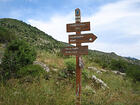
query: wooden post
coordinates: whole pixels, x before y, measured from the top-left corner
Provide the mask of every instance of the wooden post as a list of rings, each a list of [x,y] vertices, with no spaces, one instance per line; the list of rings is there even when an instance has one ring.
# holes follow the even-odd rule
[[[85,34],[81,34],[81,31],[89,31],[90,29],[90,22],[81,22],[81,16],[80,9],[78,8],[76,9],[75,10],[75,23],[70,24],[66,24],[66,28],[67,32],[76,32],[76,35],[69,35],[69,44],[76,44],[76,46],[68,47],[66,47],[61,50],[64,55],[76,55],[76,105],[81,105],[81,77],[82,73],[81,70],[83,66],[82,62],[81,55],[87,55],[88,53],[88,46],[81,46],[81,43],[93,42],[97,37],[93,34],[91,33]]]
[[[81,105],[81,70],[79,64],[79,59],[80,55],[77,55],[76,58],[76,105]],[[78,8],[76,9],[75,10],[75,21],[76,23],[80,23],[81,22],[81,18],[80,9]],[[77,30],[76,33],[76,35],[80,35],[81,33],[81,31]],[[77,48],[78,47],[81,46],[81,43],[76,43]]]

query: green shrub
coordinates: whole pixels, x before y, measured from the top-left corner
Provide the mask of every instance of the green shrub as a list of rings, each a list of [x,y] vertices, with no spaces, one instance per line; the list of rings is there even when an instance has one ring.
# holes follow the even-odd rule
[[[16,36],[12,33],[7,30],[7,29],[0,27],[0,42],[3,43],[11,42],[11,41],[16,39]]]
[[[122,60],[118,59],[120,60],[116,60],[114,58],[111,62],[110,67],[112,70],[116,70],[122,72],[126,72],[127,68],[127,66],[128,66],[126,61]]]
[[[66,60],[65,63],[66,67],[66,71],[67,75],[71,76],[75,74],[76,68],[76,60],[74,58],[70,58]]]
[[[127,76],[130,77],[135,81],[140,81],[140,66],[139,65],[129,64],[129,65],[126,72]]]
[[[65,64],[66,68],[65,69],[60,71],[59,74],[60,76],[66,78],[67,77],[71,77],[75,74],[76,70],[76,60],[74,58],[70,58],[65,60]]]
[[[93,62],[97,63],[98,64],[104,69],[105,68],[109,68],[110,61],[106,58],[108,57],[102,56],[104,57],[94,57]]]
[[[66,70],[62,70],[59,72],[59,76],[63,78],[67,78],[68,76],[67,71]]]
[[[75,58],[70,58],[66,60],[65,59],[65,64],[67,69],[73,71],[75,71],[76,63],[76,62]]]
[[[8,46],[5,51],[4,56],[2,59],[2,67],[3,69],[2,74],[4,77],[4,78],[8,79],[12,77],[17,77],[17,74],[18,70],[21,70],[19,69],[25,66],[33,63],[33,62],[36,58],[36,54],[35,50],[31,47],[30,46],[29,44],[22,40],[16,40],[11,42],[10,42]]]
[[[20,69],[17,73],[18,76],[20,77],[24,77],[29,75],[33,77],[38,77],[42,75],[43,74],[45,74],[45,71],[41,66],[37,65],[28,65]]]
[[[89,76],[87,70],[83,69],[82,70],[82,75],[85,80],[89,79]]]
[[[66,78],[66,77],[70,77],[75,76],[76,72],[76,62],[75,58],[70,58],[66,60],[65,59],[65,63],[66,69],[65,69],[61,71],[60,71],[59,75],[60,73],[60,76]],[[82,77],[83,76],[85,80],[88,79],[88,74],[87,70],[83,69],[81,69],[82,73]]]

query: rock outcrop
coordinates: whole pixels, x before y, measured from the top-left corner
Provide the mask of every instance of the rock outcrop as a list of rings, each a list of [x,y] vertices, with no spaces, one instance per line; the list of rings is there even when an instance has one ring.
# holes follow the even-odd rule
[[[126,76],[126,73],[124,73],[117,71],[110,71],[113,73],[119,75]]]
[[[47,65],[43,63],[38,61],[34,61],[34,64],[40,65],[43,69],[44,68],[45,71],[48,72],[50,71],[49,67],[47,67]]]
[[[104,88],[109,88],[105,82],[104,84],[104,80],[103,82],[100,78],[99,80],[94,74],[92,77],[92,79],[94,83],[99,85],[101,88],[106,89]]]
[[[88,67],[88,70],[91,70],[97,73],[107,72],[111,72],[118,75],[125,76],[126,76],[126,73],[124,73],[117,71],[108,70],[102,69],[98,69],[95,67]]]

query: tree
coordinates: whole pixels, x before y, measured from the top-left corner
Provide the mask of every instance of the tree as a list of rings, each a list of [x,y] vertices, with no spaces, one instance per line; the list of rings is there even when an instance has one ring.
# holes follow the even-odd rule
[[[3,69],[2,74],[4,78],[8,79],[12,77],[17,77],[17,73],[20,69],[21,68],[29,64],[32,64],[33,62],[36,58],[36,53],[34,49],[26,42],[22,40],[16,40],[11,42],[10,42],[5,51],[4,56],[2,59],[2,67]]]

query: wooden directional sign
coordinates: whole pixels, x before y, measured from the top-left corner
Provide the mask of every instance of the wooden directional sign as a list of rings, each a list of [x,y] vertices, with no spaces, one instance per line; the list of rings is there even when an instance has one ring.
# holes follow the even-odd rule
[[[80,47],[74,46],[68,46],[70,47],[66,47],[62,49],[62,53],[65,55],[87,55],[88,53],[88,46],[78,46]]]
[[[81,105],[81,94],[80,96],[81,92],[81,69],[83,68],[83,64],[82,60],[81,55],[87,55],[88,53],[88,46],[81,46],[81,43],[92,42],[97,38],[94,34],[90,33],[86,34],[81,34],[81,31],[89,31],[90,29],[90,22],[81,22],[81,13],[79,8],[75,9],[75,23],[67,24],[66,23],[66,28],[67,32],[76,32],[76,34],[74,35],[69,35],[69,44],[76,44],[76,46],[71,46],[63,48],[61,51],[64,55],[76,55],[76,97],[77,95],[76,100],[77,98],[76,103],[76,105]]]
[[[71,32],[84,31],[89,31],[90,29],[90,22],[81,22],[79,23],[67,24],[66,28],[67,26],[67,32]]]
[[[69,44],[82,43],[92,42],[97,38],[94,34],[90,33],[89,34],[85,34],[75,35],[69,35]]]

